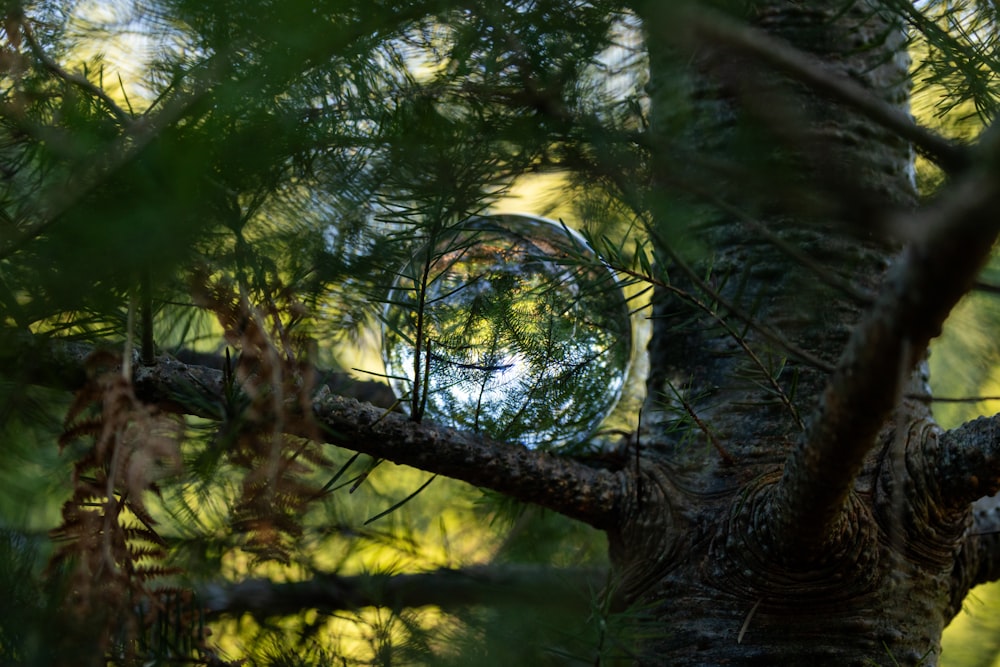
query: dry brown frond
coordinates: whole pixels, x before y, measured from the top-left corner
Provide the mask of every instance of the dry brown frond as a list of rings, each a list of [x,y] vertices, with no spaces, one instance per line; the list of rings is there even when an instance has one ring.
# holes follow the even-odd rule
[[[305,309],[277,279],[252,304],[247,295],[249,290],[224,277],[212,277],[207,270],[194,275],[192,287],[196,303],[214,312],[223,328],[226,341],[241,352],[232,371],[234,396],[240,395],[239,408],[228,411],[231,420],[221,427],[228,436],[227,460],[244,470],[241,497],[233,509],[232,527],[246,535],[245,547],[259,560],[288,561],[291,547],[302,532],[301,519],[308,503],[317,497],[318,486],[307,481],[309,473],[331,464],[323,451],[318,429],[312,420],[312,397],[315,385],[315,372],[308,356],[315,344],[294,334],[294,324],[304,316]],[[315,437],[303,439],[285,435],[289,420],[295,420],[298,430],[315,431]]]
[[[148,638],[142,609],[154,604],[158,592],[151,587],[153,581],[177,572],[163,564],[165,545],[142,499],[148,491],[155,489],[155,481],[180,469],[180,446],[183,430],[179,419],[140,402],[135,396],[130,378],[122,375],[120,357],[103,350],[88,360],[88,383],[78,391],[65,419],[60,445],[64,448],[75,442],[86,447],[74,465],[72,495],[62,508],[62,522],[52,533],[60,545],[49,566],[67,573],[70,590],[63,606],[70,625],[86,635],[100,653],[127,662],[135,658]]]

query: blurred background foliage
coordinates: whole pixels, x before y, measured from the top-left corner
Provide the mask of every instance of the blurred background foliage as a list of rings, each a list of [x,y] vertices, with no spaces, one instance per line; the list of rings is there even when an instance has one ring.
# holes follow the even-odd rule
[[[994,3],[970,2],[945,2],[898,3],[911,25],[914,89],[912,107],[914,115],[922,122],[959,141],[971,143],[996,116],[998,87],[997,32],[998,9]],[[993,396],[994,400],[940,401],[934,405],[934,415],[945,429],[980,416],[1000,412],[1000,343],[995,333],[1000,329],[1000,302],[993,287],[1000,283],[1000,259],[994,257],[982,274],[980,287],[965,297],[946,322],[942,335],[932,343],[930,360],[931,383],[936,398],[970,399]],[[953,620],[944,633],[941,663],[944,667],[992,667],[1000,664],[1000,584],[994,582],[975,588],[965,601],[962,613]],[[931,198],[942,182],[942,174],[918,156],[916,177],[922,196]]]
[[[221,355],[227,343],[223,325],[195,297],[218,280],[280,324],[310,364],[368,379],[381,373],[375,323],[395,271],[424,236],[429,219],[448,225],[483,211],[540,213],[618,240],[630,231],[633,214],[595,164],[641,174],[647,155],[629,140],[647,125],[646,58],[637,20],[624,2],[543,0],[482,3],[477,7],[432,0],[128,1],[5,2],[0,60],[0,316],[3,326],[40,335],[119,344],[130,334],[128,308],[144,292],[155,310],[152,337],[161,350]],[[245,471],[225,458],[217,427],[193,417],[184,423],[183,473],[149,501],[179,586],[259,577],[278,582],[305,581],[319,573],[345,575],[408,573],[483,565],[539,565],[591,571],[607,567],[604,535],[550,513],[517,505],[461,484],[411,470],[338,451],[306,474],[313,488],[326,489],[301,518],[302,532],[278,559],[260,558],[233,524]],[[609,665],[627,657],[628,615],[613,615],[597,587],[560,606],[495,605],[318,611],[268,618],[207,619],[219,660],[251,659],[253,664]],[[45,535],[59,523],[79,449],[56,447],[71,400],[64,393],[27,386],[16,372],[0,371],[0,584],[0,664],[47,664],[62,657],[61,574],[45,568],[55,547]],[[911,23],[915,116],[949,136],[970,142],[995,115],[997,14],[995,2],[884,2]],[[935,393],[943,397],[1000,396],[1000,306],[992,286],[1000,285],[1000,263],[993,263],[934,344],[931,361]],[[946,635],[943,665],[1000,665],[1000,590],[989,585],[977,590]],[[934,410],[945,427],[1000,410],[1000,400],[937,403]],[[688,93],[679,64],[675,105],[657,120],[679,137],[691,123]],[[626,431],[634,427],[644,370],[638,354],[631,391],[607,427]],[[932,197],[942,177],[921,159],[916,174],[923,196]],[[667,239],[691,210],[679,205],[665,223]],[[754,3],[720,3],[737,14]]]

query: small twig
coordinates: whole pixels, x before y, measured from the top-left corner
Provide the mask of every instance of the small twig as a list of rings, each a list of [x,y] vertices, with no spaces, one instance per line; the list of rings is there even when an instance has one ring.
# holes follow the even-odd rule
[[[975,291],[978,291],[991,294],[1000,294],[1000,285],[996,285],[988,283],[981,281],[976,281],[973,285],[972,289]]]
[[[27,43],[33,54],[42,64],[48,70],[61,79],[77,87],[100,100],[122,125],[127,127],[135,119],[132,115],[117,105],[114,101],[104,90],[87,79],[83,76],[66,71],[47,55],[36,40],[29,24],[25,21],[21,23],[21,28]]]
[[[924,394],[905,394],[903,397],[925,403],[974,403],[986,401],[995,401],[1000,400],[1000,396],[980,396],[958,397],[941,397]]]
[[[385,510],[366,520],[363,525],[368,525],[381,518],[393,512],[400,507],[414,498],[430,485],[437,477],[435,473],[417,489],[406,497]]]
[[[811,353],[797,346],[789,341],[779,332],[761,323],[753,316],[726,299],[707,283],[650,227],[648,231],[655,242],[694,284],[697,288],[735,316],[764,337],[793,355],[801,361],[809,364],[820,370],[828,373],[833,372],[834,366]]]
[[[698,416],[694,408],[680,392],[667,380],[667,384],[674,396],[681,404],[686,413],[705,435],[727,465],[732,465],[736,463],[736,459],[729,453],[705,422]]]
[[[759,598],[749,611],[741,627],[737,637],[737,644],[741,644],[746,632],[747,632],[749,625],[759,607],[763,601],[763,598]]]
[[[411,420],[419,423],[423,416],[422,411],[424,404],[420,401],[423,396],[421,382],[423,378],[421,364],[421,355],[424,342],[424,332],[426,301],[426,297],[429,280],[429,276],[433,262],[432,248],[435,241],[433,234],[428,243],[427,255],[422,268],[417,295],[418,301],[417,305],[414,346],[414,376],[411,389]],[[430,358],[428,354],[428,368]]]
[[[743,350],[760,371],[768,378],[768,383],[796,421],[800,429],[804,430],[805,426],[797,410],[791,400],[768,369],[742,336],[737,332],[712,308],[693,295],[664,281],[655,278],[629,268],[608,264],[612,270],[651,284],[666,290],[689,302],[714,319]]]

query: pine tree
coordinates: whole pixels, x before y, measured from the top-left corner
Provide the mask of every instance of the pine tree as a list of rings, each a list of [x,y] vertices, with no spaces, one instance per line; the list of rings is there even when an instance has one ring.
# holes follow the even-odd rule
[[[330,0],[272,2],[163,0],[153,3],[7,2],[0,48],[0,387],[9,480],[0,556],[8,609],[0,618],[0,657],[10,664],[239,664],[643,664],[937,664],[941,634],[973,586],[997,578],[997,440],[994,416],[946,427],[933,416],[927,350],[962,297],[973,292],[988,315],[992,248],[1000,228],[994,82],[997,9],[994,3],[884,0],[711,2]],[[547,177],[559,184],[542,219],[498,214],[513,191]],[[987,381],[988,344],[964,383],[951,374],[952,400],[974,395]],[[343,361],[376,333],[382,338],[386,372],[371,357]],[[452,532],[476,519],[491,523],[471,536]],[[472,496],[480,502],[460,520],[450,516]],[[932,105],[911,116],[911,99]],[[130,47],[125,70],[114,54]]]

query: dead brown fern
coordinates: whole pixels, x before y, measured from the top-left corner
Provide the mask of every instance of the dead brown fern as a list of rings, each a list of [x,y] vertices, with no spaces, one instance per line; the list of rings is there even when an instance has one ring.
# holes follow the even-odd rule
[[[223,328],[227,343],[240,352],[238,360],[228,374],[232,386],[229,393],[234,405],[227,409],[228,423],[223,424],[227,459],[244,471],[241,496],[233,511],[232,528],[246,536],[245,548],[257,559],[288,562],[292,546],[302,535],[301,521],[306,505],[317,497],[318,486],[307,480],[309,472],[332,465],[322,450],[318,430],[313,438],[296,438],[285,434],[290,418],[299,422],[298,431],[317,428],[311,418],[311,404],[316,375],[310,359],[299,357],[313,348],[311,341],[294,335],[294,323],[305,311],[290,292],[278,285],[256,299],[260,303],[252,304],[245,291],[228,279],[203,272],[195,276],[192,290],[199,305],[215,313]]]
[[[180,469],[181,420],[140,402],[135,396],[129,374],[122,371],[121,355],[104,351],[93,354],[87,361],[88,380],[68,409],[59,448],[80,450],[72,474],[72,495],[62,508],[62,522],[52,533],[58,546],[49,567],[64,574],[67,588],[63,604],[69,625],[88,638],[96,665],[101,659],[123,664],[140,661],[139,647],[147,644],[153,616],[166,611],[164,596],[174,595],[171,588],[157,588],[156,584],[176,571],[165,565],[166,548],[144,500],[149,492],[158,493],[157,480]]]

